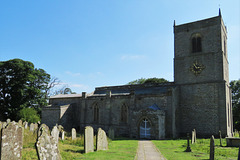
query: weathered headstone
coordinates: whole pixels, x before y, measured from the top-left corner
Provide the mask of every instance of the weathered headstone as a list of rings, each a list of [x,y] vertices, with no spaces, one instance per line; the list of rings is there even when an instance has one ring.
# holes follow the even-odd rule
[[[37,131],[39,126],[39,124],[38,123],[34,123],[34,131]]]
[[[28,122],[25,121],[23,124],[24,129],[27,129],[28,127]]]
[[[1,160],[21,160],[22,155],[23,137],[23,128],[17,123],[13,122],[9,122],[7,126],[6,127],[2,129],[2,133],[1,150]]]
[[[214,160],[214,153],[215,147],[214,140],[214,136],[212,135],[210,142],[210,160]]]
[[[23,124],[22,120],[20,120],[19,119],[18,124],[22,126]]]
[[[11,119],[7,118],[9,119],[6,120],[7,124],[11,122]]]
[[[72,140],[76,139],[76,129],[74,128],[72,128],[71,132],[72,136]]]
[[[0,129],[2,129],[2,122],[0,120]]]
[[[62,125],[58,125],[57,127],[59,131],[60,132],[64,130],[64,127]]]
[[[5,128],[7,126],[7,122],[3,122],[2,124],[2,128]]]
[[[51,132],[51,135],[56,142],[57,144],[58,142],[59,135],[59,131],[57,127],[58,126],[54,126]]]
[[[194,131],[194,142],[195,144],[197,139],[196,136],[196,129],[192,130]]]
[[[85,153],[94,152],[94,137],[93,128],[91,126],[87,126],[85,127],[84,138],[84,151]]]
[[[108,136],[110,139],[114,139],[115,137],[114,133],[114,129],[112,128],[111,127],[108,131]]]
[[[97,144],[96,145],[97,151],[102,150],[108,150],[108,144],[107,137],[105,131],[100,128],[98,129],[97,138]]]
[[[189,140],[190,142],[189,137],[189,132],[187,135],[187,150],[186,148],[185,152],[191,152],[190,144]]]
[[[35,127],[34,123],[31,123],[30,125],[30,129],[28,129],[32,132],[34,132],[35,128]]]
[[[219,131],[220,143],[221,148],[222,146],[222,140],[221,131]]]
[[[51,136],[49,134],[49,128],[44,124],[42,124],[39,128],[38,133],[38,137],[36,145],[37,147],[38,158],[41,160],[61,160],[61,156],[58,148],[58,144],[57,144],[55,139]]]

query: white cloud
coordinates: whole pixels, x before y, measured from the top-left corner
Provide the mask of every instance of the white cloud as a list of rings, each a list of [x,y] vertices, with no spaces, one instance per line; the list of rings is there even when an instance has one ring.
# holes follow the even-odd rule
[[[137,60],[146,58],[146,56],[142,55],[123,55],[122,57],[121,55],[121,60],[125,61],[128,60]]]
[[[68,71],[65,72],[65,73],[73,77],[81,76],[81,74],[79,73],[75,73]]]

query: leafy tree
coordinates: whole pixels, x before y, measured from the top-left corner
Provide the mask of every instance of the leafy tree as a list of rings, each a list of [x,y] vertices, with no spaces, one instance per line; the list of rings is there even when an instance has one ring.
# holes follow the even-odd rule
[[[164,83],[169,82],[169,81],[163,78],[159,78],[153,77],[155,78],[151,78],[145,79],[147,78],[142,78],[129,82],[128,85],[143,84],[148,84],[153,83],[151,84]]]
[[[73,92],[69,87],[63,86],[63,87],[57,90],[53,93],[53,95],[66,94],[76,94],[76,92]]]
[[[33,108],[24,108],[20,110],[18,116],[20,117],[17,117],[23,121],[26,121],[30,123],[35,123],[39,121],[40,121],[40,117],[36,110]]]
[[[234,80],[230,82],[230,87],[232,90],[232,102],[233,114],[234,128],[238,130],[240,130],[240,79],[238,80]]]
[[[36,109],[39,114],[40,110],[40,107],[46,105],[47,105],[46,97],[48,84],[50,80],[50,75],[46,73],[43,69],[38,69],[34,68],[34,65],[30,62],[19,59],[13,59],[8,61],[0,61],[0,116],[4,119],[9,118],[14,120],[18,117],[17,115],[21,109],[31,106]]]

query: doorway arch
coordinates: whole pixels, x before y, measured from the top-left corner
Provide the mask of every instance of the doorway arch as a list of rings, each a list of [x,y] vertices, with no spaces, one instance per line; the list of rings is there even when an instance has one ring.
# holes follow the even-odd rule
[[[150,139],[151,137],[151,131],[152,127],[150,122],[147,118],[143,118],[140,122],[139,127],[139,135],[141,139]]]

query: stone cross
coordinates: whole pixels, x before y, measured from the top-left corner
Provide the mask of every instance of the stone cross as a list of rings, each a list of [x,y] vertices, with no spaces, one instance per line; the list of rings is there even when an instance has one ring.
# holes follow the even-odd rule
[[[189,132],[187,135],[187,150],[186,148],[185,152],[191,152],[190,144],[189,140],[190,142],[189,137]]]
[[[96,145],[97,151],[102,150],[108,150],[108,144],[107,137],[105,131],[100,128],[98,130],[97,137],[97,141]]]
[[[49,135],[49,127],[44,124],[42,124],[39,128],[38,133],[38,137],[36,145],[37,149],[38,157],[39,160],[61,160],[61,156],[59,151],[57,142],[56,141],[53,137]]]
[[[215,147],[214,140],[214,136],[212,135],[210,142],[210,160],[214,160],[214,153]]]
[[[13,122],[9,122],[6,127],[2,129],[2,135],[1,140],[2,138],[1,145],[1,160],[21,160],[22,155],[23,137],[23,128],[17,123]]]
[[[87,126],[85,127],[84,138],[84,151],[85,153],[94,152],[94,137],[93,128],[91,126]]]
[[[73,127],[71,132],[72,136],[72,140],[76,139],[76,129],[74,128]]]

